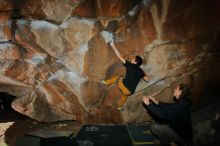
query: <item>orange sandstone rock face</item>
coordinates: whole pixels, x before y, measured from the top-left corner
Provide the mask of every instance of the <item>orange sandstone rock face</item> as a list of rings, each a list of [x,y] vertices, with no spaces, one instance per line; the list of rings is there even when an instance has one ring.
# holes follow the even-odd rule
[[[166,18],[166,21],[165,21],[162,29],[163,33],[162,35],[163,39],[172,40],[176,40],[181,39],[199,37],[197,36],[205,37],[213,33],[213,32],[217,33],[219,30],[219,26],[220,22],[219,18],[219,14],[220,1],[215,1],[217,0],[211,1],[204,0],[202,1],[196,0],[190,1],[192,0],[185,0],[187,1],[182,0],[176,4],[175,0],[170,0]]]
[[[0,41],[2,42],[7,41],[12,39],[13,35],[13,30],[11,29],[12,21],[10,20],[11,18],[12,13],[10,12],[4,12],[0,13]]]
[[[0,2],[0,10],[2,11],[13,10],[13,3],[10,2],[12,1],[7,0],[3,0],[1,1]]]
[[[29,0],[20,1],[17,5],[11,1],[3,0],[0,4],[0,18],[0,66],[0,91],[9,93],[18,97],[12,102],[12,107],[17,111],[31,118],[41,121],[49,122],[65,120],[76,120],[88,123],[105,123],[142,122],[150,119],[142,105],[142,96],[148,94],[154,94],[158,100],[171,101],[173,87],[179,83],[187,83],[192,87],[194,95],[192,100],[196,101],[195,107],[207,100],[200,97],[205,93],[217,91],[220,81],[217,77],[220,72],[219,63],[220,22],[217,18],[219,2],[205,0],[201,2],[197,0],[190,1],[182,0],[177,2],[173,0],[145,0],[141,1],[131,0],[110,1],[86,0],[68,0],[64,2],[57,0],[43,0],[39,1]],[[150,77],[150,82],[141,81],[133,95],[129,97],[122,112],[117,111],[117,103],[121,94],[116,84],[108,87],[98,85],[100,80],[116,75],[123,75],[125,71],[123,66],[110,46],[108,41],[114,41],[117,48],[127,60],[136,55],[142,56],[144,61],[142,68]],[[207,14],[204,10],[210,10]]]
[[[65,2],[58,0],[43,0],[39,1],[31,0],[24,0],[22,3],[21,13],[23,16],[25,18],[40,19],[52,21],[56,23],[61,23],[69,17],[71,16],[71,14],[72,10],[76,8],[83,0],[66,0]]]
[[[82,17],[89,17],[93,18],[104,17],[115,18],[120,17],[126,14],[137,5],[142,1],[140,0],[119,0],[121,1],[110,0],[105,1],[93,0],[87,1],[89,0],[82,2],[79,6],[72,11],[72,15],[74,16],[76,15]]]

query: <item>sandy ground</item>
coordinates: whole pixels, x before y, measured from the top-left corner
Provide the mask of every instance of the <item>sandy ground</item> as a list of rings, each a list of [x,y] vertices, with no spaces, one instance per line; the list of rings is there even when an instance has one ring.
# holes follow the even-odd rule
[[[75,121],[67,121],[51,123],[47,123],[39,122],[35,120],[31,119],[12,111],[0,111],[0,146],[15,146],[16,144],[16,138],[25,134],[28,133],[38,130],[44,129],[45,130],[52,130],[63,131],[67,130],[68,131],[72,131],[75,136],[81,128],[81,124]]]

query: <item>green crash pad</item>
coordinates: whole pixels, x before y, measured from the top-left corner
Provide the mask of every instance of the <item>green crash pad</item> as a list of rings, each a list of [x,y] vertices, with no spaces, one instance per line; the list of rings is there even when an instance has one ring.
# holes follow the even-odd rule
[[[130,124],[126,126],[128,127],[127,128],[133,144],[135,146],[155,146],[159,145],[159,142],[155,136],[151,133],[149,124]]]

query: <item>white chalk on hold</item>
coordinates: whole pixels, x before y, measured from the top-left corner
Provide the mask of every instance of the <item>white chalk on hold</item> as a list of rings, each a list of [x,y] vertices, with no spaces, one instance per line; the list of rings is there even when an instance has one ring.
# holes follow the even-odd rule
[[[104,38],[106,43],[111,42],[113,42],[113,34],[107,31],[102,31],[101,33],[103,37]]]
[[[132,10],[128,12],[129,16],[133,17],[136,13],[137,14],[139,8],[138,4],[137,6],[135,6]]]

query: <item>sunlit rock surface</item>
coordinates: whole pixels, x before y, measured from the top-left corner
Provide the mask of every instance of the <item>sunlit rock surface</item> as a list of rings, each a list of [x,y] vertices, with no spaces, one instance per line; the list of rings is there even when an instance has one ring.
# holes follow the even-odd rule
[[[54,1],[48,0],[25,0],[19,1],[1,0],[0,5],[0,80],[0,91],[9,93],[17,97],[12,103],[12,107],[17,111],[31,118],[47,122],[67,120],[76,120],[89,123],[103,123],[142,122],[150,119],[142,105],[142,96],[150,94],[163,101],[171,101],[172,91],[175,85],[179,83],[188,83],[193,90],[194,108],[208,101],[202,98],[205,93],[210,94],[218,91],[220,80],[219,76],[220,72],[219,54],[220,38],[220,20],[218,19],[220,2],[216,0],[182,0],[178,1],[172,0],[165,1],[161,0],[123,0],[119,1],[77,0]],[[125,71],[122,64],[117,58],[109,44],[110,40],[114,40],[116,46],[122,54],[128,60],[135,55],[143,56],[144,62],[142,68],[150,77],[150,82],[141,81],[134,95],[130,96],[123,111],[117,111],[117,103],[121,94],[116,85],[107,87],[99,85],[99,81],[117,74],[122,75]]]

